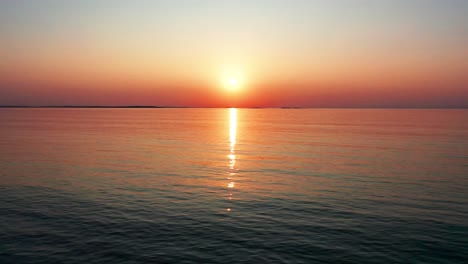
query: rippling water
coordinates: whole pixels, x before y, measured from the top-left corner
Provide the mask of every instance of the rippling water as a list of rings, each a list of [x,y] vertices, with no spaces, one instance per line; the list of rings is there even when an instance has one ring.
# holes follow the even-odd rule
[[[263,109],[0,109],[0,263],[342,263],[466,263],[468,254],[468,110],[379,110]]]

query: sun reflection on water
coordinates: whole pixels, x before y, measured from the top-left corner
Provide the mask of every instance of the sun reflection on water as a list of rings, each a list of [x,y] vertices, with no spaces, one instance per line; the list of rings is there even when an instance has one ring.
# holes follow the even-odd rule
[[[229,164],[230,174],[234,173],[236,160],[235,149],[236,142],[237,126],[237,109],[235,108],[230,108],[229,111],[229,125],[230,123],[229,130],[229,131],[230,152],[228,156],[229,160]]]
[[[230,120],[230,141],[231,153],[233,153],[236,142],[236,138],[237,122],[237,109],[235,108],[230,108]]]
[[[230,152],[227,156],[229,159],[229,172],[228,170],[229,175],[227,179],[229,180],[227,186],[230,190],[235,188],[235,182],[233,178],[236,172],[235,163],[236,165],[236,159],[235,150],[237,130],[237,109],[235,108],[230,108],[229,111],[229,134]],[[232,200],[232,193],[229,193],[229,200]],[[231,211],[231,208],[227,208],[227,211]]]

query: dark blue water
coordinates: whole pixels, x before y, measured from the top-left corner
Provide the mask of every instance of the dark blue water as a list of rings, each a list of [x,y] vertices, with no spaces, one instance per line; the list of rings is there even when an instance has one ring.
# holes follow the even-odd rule
[[[1,109],[0,117],[0,263],[468,263],[468,110],[361,110],[191,109]]]

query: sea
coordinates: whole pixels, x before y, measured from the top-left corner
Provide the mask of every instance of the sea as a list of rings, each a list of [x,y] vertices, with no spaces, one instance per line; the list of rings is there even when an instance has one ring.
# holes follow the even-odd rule
[[[223,109],[164,108],[150,109],[115,108],[0,108],[0,263],[313,263],[468,263],[468,110],[411,109]]]

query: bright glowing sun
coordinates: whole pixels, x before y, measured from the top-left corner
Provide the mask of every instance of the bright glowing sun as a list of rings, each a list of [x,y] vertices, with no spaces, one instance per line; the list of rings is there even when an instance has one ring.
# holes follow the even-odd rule
[[[222,80],[224,88],[231,91],[235,91],[239,90],[242,86],[243,81],[240,75],[236,75],[231,74],[223,76]]]
[[[226,89],[233,91],[238,90],[240,87],[240,82],[239,78],[235,77],[227,77],[224,82],[224,85]]]
[[[229,78],[228,82],[230,86],[234,87],[238,86],[239,82],[237,78],[233,77],[231,78]]]

